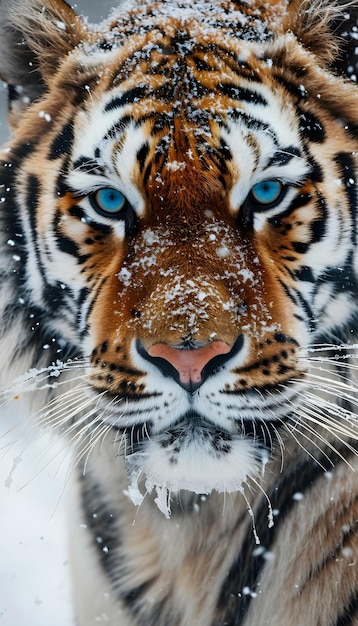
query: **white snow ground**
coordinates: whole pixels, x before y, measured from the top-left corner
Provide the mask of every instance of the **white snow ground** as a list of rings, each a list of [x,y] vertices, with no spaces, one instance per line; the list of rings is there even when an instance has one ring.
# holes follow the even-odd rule
[[[70,585],[70,569],[66,535],[66,493],[65,489],[67,464],[63,445],[53,440],[48,433],[28,444],[21,432],[21,428],[4,435],[16,420],[9,415],[5,416],[1,408],[0,430],[0,626],[73,626]]]

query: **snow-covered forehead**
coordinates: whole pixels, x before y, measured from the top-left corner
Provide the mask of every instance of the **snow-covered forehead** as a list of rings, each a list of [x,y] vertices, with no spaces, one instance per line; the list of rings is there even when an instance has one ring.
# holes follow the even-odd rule
[[[162,0],[158,2],[151,0],[130,0],[120,5],[120,11],[115,9],[110,19],[103,23],[100,28],[110,32],[109,41],[115,44],[121,41],[122,35],[146,34],[156,27],[162,30],[163,34],[172,34],[183,29],[195,37],[199,32],[210,37],[211,33],[216,37],[221,34],[231,37],[238,37],[242,39],[261,41],[266,39],[272,35],[272,31],[277,31],[287,9],[288,0],[261,3],[254,0],[248,2],[232,2],[228,0]]]
[[[89,96],[83,110],[77,114],[76,137],[73,155],[75,163],[85,155],[89,161],[95,160],[114,186],[118,185],[139,215],[144,214],[147,195],[168,196],[169,188],[176,188],[176,197],[180,189],[192,187],[194,182],[197,190],[210,189],[211,198],[234,189],[235,208],[261,175],[270,160],[275,161],[275,153],[300,154],[300,145],[293,108],[282,106],[282,87],[274,82],[272,74],[272,61],[265,53],[265,47],[272,34],[267,24],[270,4],[261,12],[249,5],[243,6],[227,3],[192,3],[186,1],[179,3],[144,4],[128,13],[124,8],[121,18],[116,17],[106,24],[107,31],[97,32],[91,45],[87,43],[78,53],[85,63],[98,65],[98,82]],[[81,182],[77,171],[75,186],[81,192]],[[82,188],[88,189],[88,174]],[[175,204],[177,198],[171,198],[171,205]]]
[[[179,18],[166,14],[169,5],[164,3],[149,25],[149,5],[141,9],[142,15],[136,14],[132,37],[121,37],[131,24],[128,17],[113,22],[100,51],[97,43],[85,51],[100,63],[98,83],[82,112],[77,117],[78,127],[74,156],[99,154],[106,172],[122,179],[122,190],[136,207],[139,203],[129,180],[146,189],[150,179],[161,183],[170,170],[170,180],[175,181],[190,171],[199,173],[214,186],[219,174],[225,175],[230,169],[231,187],[240,178],[246,180],[245,194],[250,187],[252,174],[258,167],[262,170],[277,152],[300,152],[297,125],[292,107],[282,108],[282,87],[273,83],[271,59],[264,55],[264,44],[257,29],[250,29],[250,38],[240,25],[235,36],[226,29],[219,43],[217,30],[212,38],[203,17],[196,17],[192,6],[186,2],[178,10]],[[239,23],[243,16],[238,9],[231,8]],[[209,13],[214,7],[205,4]]]
[[[198,107],[212,116],[225,114],[232,108],[242,108],[248,103],[267,104],[266,99],[257,87],[261,84],[264,91],[266,82],[272,91],[270,78],[272,61],[266,55],[266,43],[269,37],[266,31],[267,25],[263,15],[246,7],[248,14],[243,15],[237,7],[228,3],[220,5],[203,2],[196,13],[194,6],[186,0],[180,3],[172,2],[148,5],[108,25],[108,30],[97,34],[93,42],[84,44],[85,58],[80,58],[81,63],[92,65],[98,63],[100,83],[106,90],[105,112],[130,104],[132,116],[145,114],[145,106],[149,106],[148,115],[153,113],[152,100],[157,100],[157,112],[178,114],[185,110],[186,117],[195,124],[203,126],[203,120],[197,117]],[[206,14],[214,10],[219,13],[214,17]]]

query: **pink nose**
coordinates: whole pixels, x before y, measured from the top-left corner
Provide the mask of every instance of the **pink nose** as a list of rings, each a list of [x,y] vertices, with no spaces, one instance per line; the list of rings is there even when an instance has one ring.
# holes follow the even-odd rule
[[[231,349],[228,344],[221,341],[213,341],[205,346],[195,349],[180,349],[171,347],[163,343],[159,343],[155,344],[149,348],[148,353],[151,357],[158,357],[163,359],[170,363],[179,374],[179,379],[182,384],[196,383],[201,383],[201,374],[204,367],[215,357],[228,353]]]

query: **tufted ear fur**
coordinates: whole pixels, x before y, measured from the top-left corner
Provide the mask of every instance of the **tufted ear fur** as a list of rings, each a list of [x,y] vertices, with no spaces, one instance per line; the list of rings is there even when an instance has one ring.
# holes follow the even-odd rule
[[[16,126],[16,116],[31,102],[40,96],[46,88],[46,83],[49,77],[54,74],[62,58],[70,52],[81,40],[84,36],[85,28],[83,23],[67,3],[63,0],[0,0],[0,76],[9,86],[10,123]]]
[[[339,23],[344,21],[344,14],[349,8],[357,10],[357,5],[355,1],[351,2],[344,2],[341,0],[290,0],[285,25],[285,30],[291,30],[307,49],[314,53],[320,63],[327,66],[336,61],[339,54],[340,47],[338,38],[335,35]]]
[[[292,94],[300,101],[307,97],[312,99],[319,98],[320,102],[324,104],[337,119],[338,123],[344,123],[349,125],[352,133],[358,133],[358,94],[356,86],[350,80],[342,81],[338,74],[347,74],[347,69],[339,64],[339,57],[341,53],[342,43],[337,33],[338,24],[344,21],[342,11],[348,8],[347,4],[338,4],[338,0],[291,0],[285,17],[284,32],[294,32],[294,37],[278,37],[268,52],[280,74],[286,81]],[[352,11],[357,11],[357,5],[353,3],[349,5]],[[296,38],[302,45],[298,48]]]

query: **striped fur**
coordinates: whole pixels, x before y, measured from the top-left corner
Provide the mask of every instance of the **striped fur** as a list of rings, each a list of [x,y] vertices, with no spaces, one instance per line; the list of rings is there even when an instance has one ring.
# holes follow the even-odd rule
[[[332,33],[340,17],[340,5],[327,0],[279,0],[240,2],[225,0],[145,0],[118,8],[99,28],[89,28],[63,0],[0,0],[0,75],[9,85],[9,119],[14,133],[1,153],[1,350],[5,360],[1,383],[5,396],[24,397],[40,422],[58,430],[74,449],[71,545],[76,609],[80,626],[106,621],[120,626],[358,626],[357,522],[358,506],[355,346],[357,327],[357,88],[332,70],[340,46]]]

